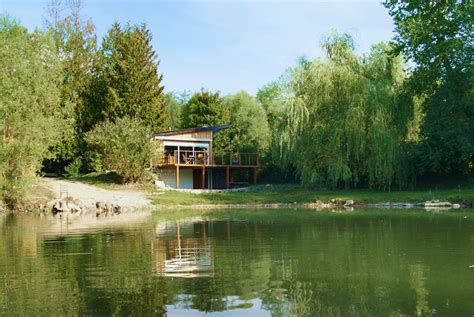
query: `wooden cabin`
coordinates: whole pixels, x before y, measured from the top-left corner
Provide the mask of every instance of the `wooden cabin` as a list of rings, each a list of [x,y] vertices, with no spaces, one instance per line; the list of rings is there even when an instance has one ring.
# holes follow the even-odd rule
[[[221,126],[203,127],[155,133],[152,137],[152,142],[156,142],[153,147],[155,150],[149,166],[159,175],[162,187],[192,189],[226,189],[246,186],[249,182],[244,181],[238,182],[234,181],[233,173],[239,169],[240,174],[250,175],[251,181],[255,186],[257,170],[259,166],[259,157],[257,153],[216,153],[213,149],[213,139],[216,134],[230,126],[224,125]]]

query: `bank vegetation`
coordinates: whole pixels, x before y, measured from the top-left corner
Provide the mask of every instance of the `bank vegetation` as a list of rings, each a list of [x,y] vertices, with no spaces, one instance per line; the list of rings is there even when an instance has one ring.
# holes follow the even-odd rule
[[[407,0],[386,0],[384,4],[395,23],[395,36],[390,43],[375,43],[369,52],[362,54],[356,52],[352,35],[333,31],[322,41],[323,56],[313,59],[302,57],[278,78],[262,87],[254,97],[245,91],[227,95],[205,89],[195,92],[165,92],[157,53],[151,45],[152,33],[146,25],[113,24],[103,39],[98,40],[92,22],[82,19],[80,0],[65,6],[56,1],[49,7],[47,27],[30,31],[6,14],[0,17],[0,185],[2,203],[11,210],[21,206],[30,180],[39,174],[52,173],[75,177],[85,174],[115,170],[122,182],[144,181],[150,154],[147,137],[150,133],[162,130],[228,124],[232,126],[215,139],[217,150],[237,152],[259,152],[262,158],[259,179],[265,183],[297,183],[314,188],[345,189],[367,188],[372,192],[413,188],[430,179],[464,179],[474,176],[474,110],[472,82],[473,77],[472,6],[469,1],[443,2],[415,2]]]

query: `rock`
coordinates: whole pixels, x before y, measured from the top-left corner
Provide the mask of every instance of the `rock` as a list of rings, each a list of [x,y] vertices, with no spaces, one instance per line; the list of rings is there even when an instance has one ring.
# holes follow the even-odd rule
[[[107,216],[109,215],[113,215],[122,213],[122,208],[120,205],[116,205],[112,203],[99,201],[100,202],[96,202],[95,207],[96,205],[96,215],[97,217],[103,215]]]
[[[44,212],[50,212],[54,215],[65,212],[72,213],[80,213],[85,210],[85,208],[81,201],[78,200],[71,197],[67,198],[61,199],[54,199],[50,201],[44,206],[40,209]]]
[[[434,200],[436,201],[429,201],[425,202],[424,206],[427,207],[432,207],[430,208],[437,207],[452,207],[452,204],[449,202],[441,202],[438,200]]]
[[[455,203],[455,204],[452,205],[452,208],[457,209],[461,207],[460,204]]]
[[[155,180],[154,182],[155,186],[159,189],[165,189],[166,187],[166,185],[164,181],[159,180]]]
[[[328,203],[323,202],[319,200],[316,201],[312,203],[303,204],[303,207],[313,209],[320,210],[325,209],[329,209],[334,207],[334,204]]]
[[[354,201],[352,200],[347,200],[344,204],[345,207],[352,206],[354,205]]]

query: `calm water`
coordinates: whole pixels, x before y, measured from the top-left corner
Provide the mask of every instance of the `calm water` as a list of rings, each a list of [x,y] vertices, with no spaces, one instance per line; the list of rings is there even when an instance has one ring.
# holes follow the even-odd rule
[[[185,316],[208,315],[241,316],[474,316],[474,268],[469,268],[474,262],[474,211],[432,213],[424,211],[376,210],[339,213],[298,210],[240,211],[198,212],[177,211],[125,219],[116,218],[99,221],[92,219],[69,219],[69,223],[55,219],[30,216],[0,215],[0,315],[126,315]]]

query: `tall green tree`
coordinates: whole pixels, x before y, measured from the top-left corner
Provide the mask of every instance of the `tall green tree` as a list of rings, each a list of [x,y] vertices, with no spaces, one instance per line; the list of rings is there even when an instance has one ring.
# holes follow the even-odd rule
[[[424,174],[462,174],[472,172],[474,168],[474,126],[473,79],[473,67],[474,45],[472,39],[472,22],[474,18],[474,7],[470,0],[452,1],[386,0],[384,4],[395,21],[395,43],[396,53],[401,52],[413,65],[413,74],[407,82],[407,94],[423,100],[422,109],[426,115],[421,127],[420,142],[414,146],[414,160],[418,172]]]
[[[61,93],[61,104],[68,114],[66,119],[73,129],[70,129],[68,134],[62,135],[63,141],[54,149],[57,153],[53,160],[46,162],[49,168],[61,168],[74,158],[83,154],[84,150],[83,134],[91,128],[100,118],[100,110],[92,98],[91,87],[99,66],[99,62],[94,31],[94,26],[91,20],[84,21],[81,15],[82,0],[71,0],[66,3],[59,1],[52,1],[49,7],[49,21],[47,21],[47,29],[51,33],[55,43],[57,57],[62,67],[63,79],[60,87]]]
[[[166,128],[173,130],[179,129],[181,126],[181,116],[182,104],[179,98],[176,97],[174,93],[170,92],[164,95],[165,101],[165,109],[166,119],[164,124]]]
[[[399,164],[402,159],[399,155],[399,146],[405,140],[408,122],[412,116],[411,109],[398,102],[398,96],[403,77],[401,57],[391,57],[388,46],[381,44],[374,47],[368,56],[360,57],[353,52],[354,45],[351,35],[333,33],[325,42],[323,46],[328,57],[324,60],[306,61],[294,70],[291,82],[293,93],[289,98],[287,111],[281,137],[284,159],[297,167],[303,181],[309,183],[326,183],[334,186],[342,182],[347,186],[366,182],[372,187],[389,188],[396,178]]]
[[[182,112],[182,124],[183,128],[190,128],[208,126],[213,126],[225,124],[228,124],[230,120],[230,114],[229,109],[226,108],[223,103],[223,99],[219,92],[214,92],[204,90],[194,93],[184,106]]]
[[[219,92],[213,92],[202,89],[201,91],[194,93],[191,97],[183,106],[181,115],[182,125],[183,128],[189,128],[215,126],[229,124],[231,119],[230,109],[224,105],[223,99]],[[230,138],[229,131],[225,130],[218,134],[214,140],[214,149],[217,151],[227,151],[231,150]]]
[[[15,208],[21,203],[27,182],[41,166],[42,160],[51,156],[51,147],[59,143],[64,130],[69,126],[64,124],[64,109],[61,105],[61,95],[60,86],[62,79],[62,67],[57,58],[55,45],[52,37],[37,30],[32,33],[7,17],[1,15],[0,20],[0,143],[0,183],[1,197],[8,207]]]
[[[136,26],[127,25],[122,27],[116,22],[109,31],[103,43],[104,65],[104,79],[106,86],[106,94],[104,112],[106,118],[112,121],[127,116],[140,119],[146,125],[155,130],[163,129],[166,120],[162,80],[163,76],[158,73],[159,62],[151,44],[152,36],[146,25]]]
[[[229,123],[231,126],[229,130],[230,138],[230,150],[237,152],[257,152],[263,154],[269,150],[270,142],[270,131],[267,120],[265,109],[258,103],[256,99],[243,90],[236,94],[226,96],[223,103],[226,108],[230,110],[230,119]]]

